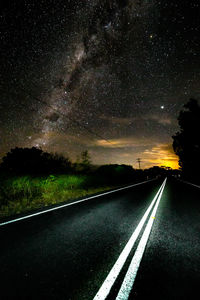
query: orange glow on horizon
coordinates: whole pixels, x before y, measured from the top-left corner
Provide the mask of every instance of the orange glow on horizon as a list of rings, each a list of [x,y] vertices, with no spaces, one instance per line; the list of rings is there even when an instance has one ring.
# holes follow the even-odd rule
[[[169,159],[169,161],[166,157],[166,159],[158,159],[147,161],[146,159],[145,161],[143,164],[144,168],[150,168],[155,166],[162,167],[167,167],[165,168],[170,167],[172,169],[177,169],[175,170],[179,169],[178,159],[173,160]]]
[[[178,158],[173,151],[172,146],[169,144],[160,144],[150,150],[148,150],[144,152],[144,156],[146,163],[149,166],[147,167],[153,166],[157,166],[161,167],[161,166],[165,167],[169,167],[173,169],[179,169]]]
[[[154,166],[165,167],[169,167],[173,169],[179,169],[178,159],[177,155],[173,152],[172,142],[166,143],[159,143],[153,142],[147,138],[134,138],[124,138],[114,139],[110,140],[111,144],[104,140],[96,140],[96,146],[100,148],[106,149],[114,149],[112,150],[118,149],[118,154],[114,156],[112,151],[112,158],[115,158],[115,161],[110,160],[110,163],[128,164],[133,166],[133,168],[138,168],[138,164],[136,161],[137,157],[141,158],[141,168],[146,169],[150,168]],[[141,150],[137,151],[138,147]],[[126,148],[126,151],[123,150]]]
[[[161,166],[165,167],[169,167],[173,169],[179,169],[178,160],[179,159],[175,160],[171,161],[173,160],[166,160],[168,159],[165,160],[160,162],[159,166],[161,167]]]

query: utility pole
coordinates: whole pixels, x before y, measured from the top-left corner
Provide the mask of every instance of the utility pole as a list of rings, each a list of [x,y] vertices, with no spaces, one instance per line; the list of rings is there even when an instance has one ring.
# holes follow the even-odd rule
[[[141,168],[141,164],[140,166],[141,162],[141,159],[139,157],[137,160],[139,167],[140,170]]]

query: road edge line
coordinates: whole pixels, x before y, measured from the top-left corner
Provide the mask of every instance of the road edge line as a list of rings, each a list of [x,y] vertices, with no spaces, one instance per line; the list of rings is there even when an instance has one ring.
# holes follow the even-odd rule
[[[23,220],[28,219],[32,217],[47,213],[52,211],[64,208],[68,206],[70,206],[81,203],[82,202],[88,201],[88,200],[96,198],[103,196],[126,189],[139,185],[147,183],[152,181],[156,179],[152,179],[150,180],[139,183],[120,188],[110,191],[99,194],[85,198],[80,200],[62,205],[58,206],[45,210],[35,213],[31,214],[21,217],[4,222],[0,223],[0,227]]]
[[[187,184],[195,187],[200,188],[200,186],[197,185],[183,180],[179,179],[178,180],[180,181]]]

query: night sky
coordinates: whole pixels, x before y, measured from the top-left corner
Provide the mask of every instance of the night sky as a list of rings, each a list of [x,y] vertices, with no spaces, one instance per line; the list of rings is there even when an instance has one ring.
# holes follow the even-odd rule
[[[80,152],[87,149],[91,155],[93,163],[98,164],[110,163],[129,164],[137,167],[137,157],[142,159],[142,168],[158,165],[177,167],[177,159],[172,150],[172,136],[178,130],[177,117],[182,106],[191,98],[200,99],[200,40],[199,1],[129,0],[76,0],[22,1],[12,0],[5,3],[0,12],[1,27],[0,38],[1,43],[0,130],[0,158],[13,147],[41,147],[44,151],[61,153],[75,159]]]

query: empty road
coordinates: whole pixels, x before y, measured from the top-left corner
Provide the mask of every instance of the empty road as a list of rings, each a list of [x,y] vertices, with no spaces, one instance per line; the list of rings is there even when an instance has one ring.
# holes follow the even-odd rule
[[[0,252],[0,300],[17,299],[21,300],[28,299],[88,300],[118,299],[194,299],[199,298],[200,270],[200,188],[188,184],[172,178],[165,179],[164,178],[151,181],[99,197],[37,215],[8,224],[0,224],[0,239],[1,243]]]

